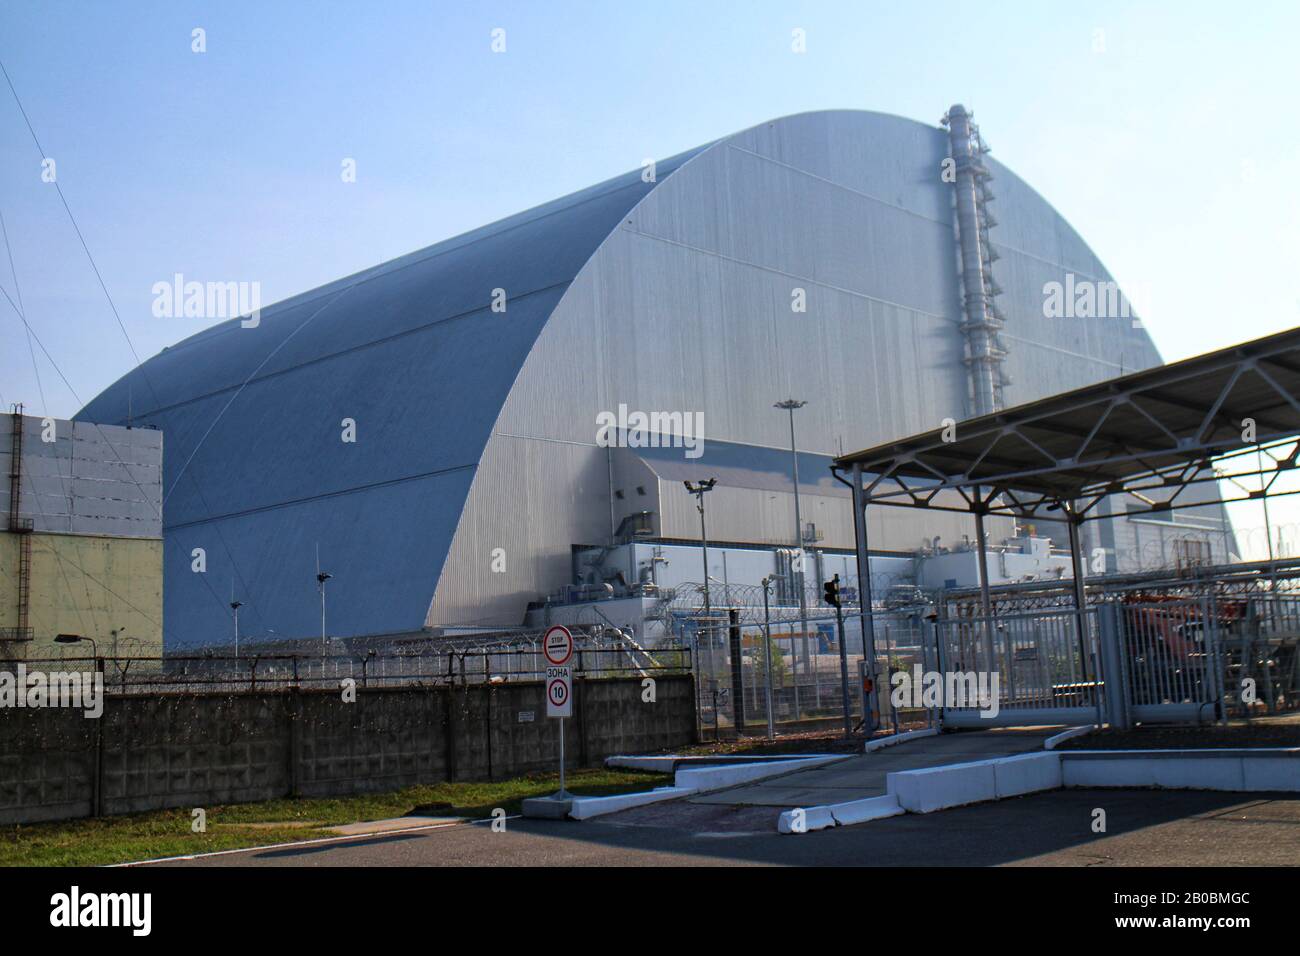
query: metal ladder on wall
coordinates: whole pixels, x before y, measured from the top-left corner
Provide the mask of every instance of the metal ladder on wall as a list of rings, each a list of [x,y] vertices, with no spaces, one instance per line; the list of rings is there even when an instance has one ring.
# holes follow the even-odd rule
[[[30,586],[33,520],[20,517],[23,440],[23,417],[21,404],[15,404],[11,413],[12,419],[10,481],[10,495],[7,530],[10,534],[18,536],[17,601],[17,618],[16,627],[0,629],[0,642],[16,642],[33,640],[33,630],[30,626]]]

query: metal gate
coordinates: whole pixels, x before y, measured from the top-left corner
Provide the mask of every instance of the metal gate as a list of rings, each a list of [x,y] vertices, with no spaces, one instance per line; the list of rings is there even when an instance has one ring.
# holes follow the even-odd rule
[[[1136,722],[1202,722],[1223,716],[1225,659],[1222,650],[1226,621],[1211,598],[1172,600],[1154,596],[1103,605],[1102,630],[1103,664],[1125,691],[1114,695],[1108,718],[1114,726],[1127,727]]]
[[[991,617],[960,617],[933,621],[931,645],[937,653],[941,724],[951,727],[977,727],[1104,723],[1123,728],[1138,722],[1205,722],[1222,718],[1233,688],[1226,687],[1228,673],[1250,657],[1230,649],[1244,613],[1233,604],[1208,597],[1194,600],[1136,599],[1106,602],[1078,612],[1070,607]],[[980,689],[980,699],[971,700],[971,687]]]
[[[1071,609],[1055,609],[1000,616],[953,618],[933,621],[933,645],[937,650],[939,673],[935,677],[942,681],[941,720],[944,726],[961,727],[1024,726],[1038,724],[1079,724],[1100,722],[1103,711],[1103,689],[1096,666],[1097,608],[1078,612]],[[979,699],[971,701],[970,687],[979,689]]]

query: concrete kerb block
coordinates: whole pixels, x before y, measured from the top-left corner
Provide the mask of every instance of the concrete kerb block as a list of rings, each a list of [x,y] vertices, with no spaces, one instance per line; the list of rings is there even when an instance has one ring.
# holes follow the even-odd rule
[[[721,765],[702,767],[680,768],[675,772],[674,782],[677,787],[691,789],[701,794],[770,777],[777,777],[799,770],[850,759],[843,755],[824,755],[815,757],[758,763]]]
[[[563,819],[569,813],[574,802],[574,799],[560,798],[553,795],[540,797],[526,798],[522,803],[522,813],[525,818],[546,819]]]
[[[567,814],[571,819],[582,820],[635,807],[691,795],[693,791],[672,786],[642,792],[601,797],[575,797]]]
[[[1254,749],[1194,749],[1175,751],[1067,751],[1061,753],[1063,786],[1075,788],[1100,787],[1118,787],[1209,790],[1234,792],[1269,791],[1300,792],[1300,749],[1290,748]]]
[[[724,789],[734,785],[786,774],[798,770],[847,759],[842,755],[823,755],[817,757],[739,764],[730,764],[678,769],[674,776],[674,785],[643,792],[603,797],[574,797],[567,811],[569,818],[582,820],[647,804]],[[531,815],[525,805],[525,815]],[[549,811],[550,807],[537,808]]]
[[[1243,754],[1241,762],[1242,766],[1243,788],[1248,791],[1300,792],[1300,759],[1279,759]]]
[[[996,780],[993,759],[974,762],[890,773],[886,778],[887,792],[895,797],[902,808],[908,812],[927,813],[951,807],[996,799]]]
[[[784,834],[801,833],[830,828],[835,826],[836,822],[828,806],[816,806],[807,808],[800,808],[784,811],[778,816],[777,831]],[[796,821],[801,819],[802,823],[796,829]]]
[[[1300,749],[1275,749],[1254,751],[1095,751],[1037,752],[893,773],[886,775],[887,795],[832,805],[816,806],[783,812],[778,819],[778,833],[808,832],[840,825],[851,825],[907,812],[926,813],[953,807],[1068,787],[1115,787],[1300,792]],[[802,814],[802,829],[795,830],[796,813]]]
[[[866,742],[864,746],[864,752],[869,753],[911,740],[938,735],[940,731],[936,728],[927,728],[873,739]]]
[[[1032,753],[993,760],[996,800],[1036,792],[1062,788],[1061,756],[1056,753]]]
[[[1097,725],[1093,724],[1089,724],[1070,728],[1049,738],[1044,741],[1044,749],[1048,751],[1053,750],[1063,742],[1072,738],[1085,735],[1092,732],[1097,729]]]
[[[1207,760],[1190,757],[1183,759],[1167,759],[1151,761],[1148,768],[1153,772],[1153,786],[1164,789],[1201,789],[1239,791],[1245,789],[1240,756]]]
[[[903,814],[904,810],[893,796],[884,795],[836,804],[824,805],[785,811],[778,816],[777,831],[781,833],[800,833],[840,826],[848,826],[883,818]],[[802,812],[802,829],[796,829],[794,823]]]
[[[899,804],[897,799],[891,795],[885,795],[832,805],[829,808],[837,824],[847,826],[898,815],[906,812]]]
[[[795,759],[808,759],[818,757],[837,759],[839,755],[829,754],[808,754],[798,758],[788,755],[754,755],[748,754],[726,755],[669,755],[615,755],[605,758],[604,765],[608,768],[642,770],[668,774],[682,769],[744,764],[767,764]]]

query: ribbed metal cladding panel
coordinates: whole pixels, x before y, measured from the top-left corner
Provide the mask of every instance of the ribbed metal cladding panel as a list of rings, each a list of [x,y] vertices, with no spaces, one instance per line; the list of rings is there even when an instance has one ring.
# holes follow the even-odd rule
[[[605,544],[610,534],[607,451],[592,444],[562,443],[498,435],[490,442],[479,467],[429,613],[431,623],[521,623],[526,602],[571,581],[571,544]]]
[[[158,538],[163,534],[160,517],[162,433],[147,429],[89,425],[60,419],[47,419],[24,415],[20,515],[32,521],[35,532]],[[13,416],[0,415],[0,474],[9,475],[11,467],[10,444]]]

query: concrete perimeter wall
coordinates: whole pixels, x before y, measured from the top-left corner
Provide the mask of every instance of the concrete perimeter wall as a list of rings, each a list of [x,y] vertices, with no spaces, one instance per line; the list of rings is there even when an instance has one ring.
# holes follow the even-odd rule
[[[343,703],[339,691],[275,691],[204,695],[133,695],[106,698],[103,717],[87,720],[79,709],[0,709],[0,825],[272,799],[291,795],[309,797],[381,791],[445,781],[481,781],[558,768],[557,721],[547,719],[541,682],[459,687],[358,688],[356,703]],[[570,767],[597,765],[608,755],[651,751],[693,743],[696,733],[691,677],[657,677],[655,703],[643,702],[640,679],[576,681],[573,719],[565,721],[567,762]]]

